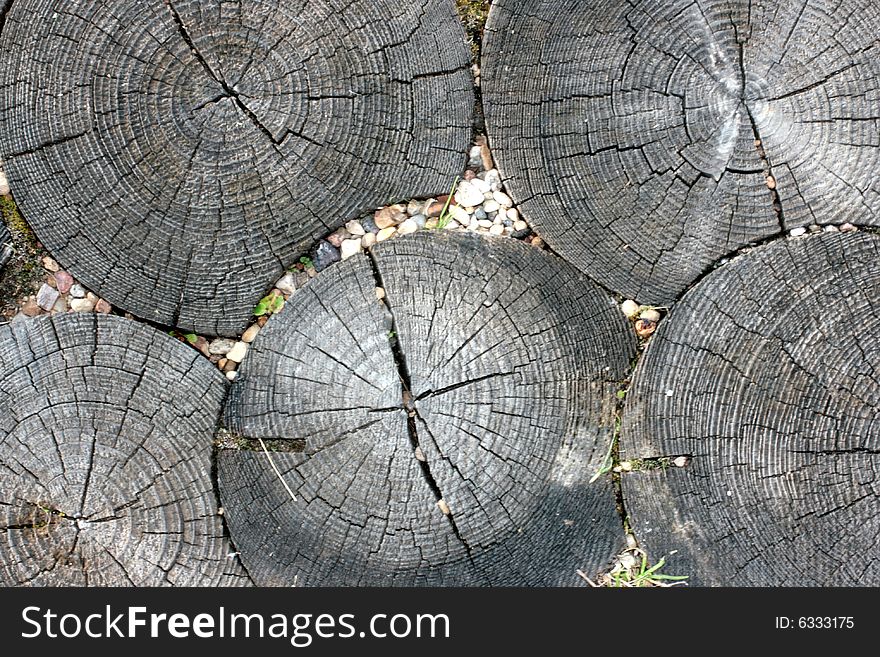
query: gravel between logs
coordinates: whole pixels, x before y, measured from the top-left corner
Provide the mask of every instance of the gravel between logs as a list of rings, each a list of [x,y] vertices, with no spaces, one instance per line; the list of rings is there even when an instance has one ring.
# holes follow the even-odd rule
[[[463,31],[450,0],[402,3],[385,0],[338,0],[226,2],[105,0],[101,2],[17,0],[6,17],[0,41],[0,154],[23,213],[54,257],[82,283],[112,303],[145,319],[207,335],[234,335],[243,332],[256,299],[319,237],[367,211],[399,198],[424,197],[446,187],[460,169],[471,135],[473,81]]]
[[[587,483],[601,465],[613,433],[616,381],[623,376],[635,351],[634,336],[608,296],[563,261],[519,242],[471,235],[418,233],[375,246],[370,255],[359,254],[327,270],[292,296],[284,310],[260,331],[229,398],[225,422],[239,438],[272,440],[274,452],[225,450],[218,457],[219,486],[233,538],[254,581],[262,585],[577,585],[576,569],[595,570],[606,564],[623,543],[610,479]]]
[[[627,399],[620,445],[627,460],[648,469],[623,476],[624,499],[636,535],[655,561],[669,552],[676,570],[689,574],[691,585],[829,586],[880,585],[880,553],[876,539],[880,526],[877,510],[880,434],[880,338],[875,306],[880,295],[880,237],[866,232],[781,240],[739,257],[708,276],[682,299],[652,338]],[[682,455],[687,459],[686,467],[662,467]]]
[[[491,9],[484,43],[483,94],[490,141],[504,181],[527,220],[555,251],[602,284],[642,303],[667,306],[719,258],[753,242],[808,224],[840,224],[859,214],[865,225],[880,225],[880,185],[875,174],[880,166],[880,97],[875,89],[880,72],[880,1],[858,0],[841,5],[823,0],[788,0],[759,4],[744,0],[612,0],[603,3],[538,0],[496,0]]]
[[[235,585],[249,582],[233,555],[223,530],[211,477],[213,435],[225,392],[224,377],[193,351],[157,331],[120,318],[94,315],[72,315],[35,319],[0,327],[0,585],[152,586]]]

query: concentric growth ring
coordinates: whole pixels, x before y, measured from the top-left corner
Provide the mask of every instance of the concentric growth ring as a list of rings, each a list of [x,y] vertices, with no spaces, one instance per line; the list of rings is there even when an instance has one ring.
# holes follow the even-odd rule
[[[213,435],[225,391],[224,378],[194,351],[160,333],[114,316],[68,315],[20,322],[0,327],[0,581],[3,585],[152,586],[231,585],[248,581],[224,537],[211,477],[211,451]]]
[[[748,253],[709,275],[682,299],[652,339],[627,400],[621,442],[625,459],[659,467],[623,476],[624,498],[635,532],[655,560],[674,551],[674,566],[698,585],[872,585],[880,584],[879,516],[880,474],[880,331],[875,310],[880,293],[880,236],[864,233],[783,240]],[[663,468],[674,461],[687,466]]]
[[[859,0],[842,5],[822,0],[783,0],[766,5],[742,0],[653,0],[561,3],[549,0],[499,0],[493,4],[487,29],[483,75],[487,122],[494,153],[510,190],[528,219],[555,250],[599,282],[643,303],[669,304],[717,259],[755,240],[808,224],[844,223],[855,214],[871,225],[880,225],[880,186],[874,174],[880,164],[880,95],[876,92],[880,71],[880,2]]]
[[[276,451],[265,454],[260,447],[220,452],[219,484],[232,535],[251,576],[264,585],[575,585],[577,568],[598,571],[623,544],[610,481],[587,484],[601,466],[613,434],[614,382],[623,375],[634,352],[634,338],[609,297],[563,261],[515,241],[421,233],[377,246],[373,257],[356,256],[327,271],[293,296],[282,313],[262,330],[231,394],[226,416],[229,427],[243,440],[261,438]]]
[[[113,303],[144,318],[209,334],[240,334],[256,300],[291,260],[318,237],[362,212],[397,198],[428,195],[447,187],[469,141],[473,99],[469,55],[450,0],[338,2],[334,0],[229,2],[173,0],[103,0],[99,2],[18,0],[8,16],[0,45],[4,65],[0,78],[0,148],[18,200],[41,240],[77,278]]]

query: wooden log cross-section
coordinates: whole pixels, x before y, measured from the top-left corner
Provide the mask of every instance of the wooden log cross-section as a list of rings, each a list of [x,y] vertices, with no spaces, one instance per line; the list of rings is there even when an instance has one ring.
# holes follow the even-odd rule
[[[610,480],[587,483],[601,467],[613,435],[616,386],[635,352],[634,336],[609,296],[560,259],[518,242],[462,235],[420,233],[382,244],[325,271],[291,298],[284,310],[261,331],[229,397],[225,421],[233,433],[256,444],[249,450],[225,450],[217,458],[220,491],[231,533],[250,575],[261,585],[577,585],[577,568],[593,572],[606,565],[624,541]]]
[[[635,532],[654,560],[669,554],[670,569],[690,576],[690,584],[720,586],[880,586],[880,512],[880,330],[876,309],[880,291],[880,235],[856,233],[781,240],[742,255],[709,275],[685,296],[655,334],[636,373],[623,420],[621,447],[624,457],[646,467],[623,477],[623,498]],[[686,467],[666,467],[677,458]]]
[[[250,0],[15,0],[5,17],[0,42],[0,152],[21,210],[54,257],[82,283],[115,305],[148,320],[210,335],[238,335],[243,331],[257,299],[313,241],[363,213],[390,201],[436,194],[460,171],[471,135],[473,85],[468,48],[451,0]]]
[[[149,586],[239,585],[249,583],[224,534],[212,480],[212,442],[225,391],[224,377],[195,351],[156,330],[114,316],[92,315],[62,315],[0,325],[0,585]]]
[[[510,193],[534,228],[554,250],[601,284],[642,303],[668,305],[716,261],[746,245],[808,224],[842,224],[857,214],[866,225],[880,226],[880,94],[876,93],[880,70],[880,0],[780,0],[758,3],[747,0],[495,0],[487,23],[482,74],[486,119],[494,155]]]

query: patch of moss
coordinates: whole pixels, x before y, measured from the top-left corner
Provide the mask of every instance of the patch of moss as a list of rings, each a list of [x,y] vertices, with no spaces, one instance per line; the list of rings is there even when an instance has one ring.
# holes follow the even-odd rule
[[[0,314],[9,319],[16,313],[20,299],[35,292],[45,277],[45,272],[42,266],[41,259],[45,253],[32,230],[21,215],[14,200],[8,196],[2,196],[0,200],[0,217],[9,230],[13,253],[0,274]]]
[[[467,34],[474,60],[478,62],[481,53],[482,37],[489,10],[490,0],[456,0],[456,7],[463,23]]]

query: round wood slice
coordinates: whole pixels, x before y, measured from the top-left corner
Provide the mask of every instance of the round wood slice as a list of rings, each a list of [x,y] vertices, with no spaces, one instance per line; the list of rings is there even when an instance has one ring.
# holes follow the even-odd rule
[[[53,255],[82,282],[115,305],[143,318],[205,334],[241,334],[256,302],[291,262],[318,238],[365,211],[401,198],[427,196],[447,188],[462,165],[471,134],[473,83],[463,31],[450,0],[422,0],[406,3],[383,0],[228,0],[70,1],[17,0],[7,17],[0,41],[0,152],[24,214]]]
[[[636,472],[623,477],[624,500],[636,534],[654,560],[673,552],[667,572],[689,575],[692,585],[880,586],[880,517],[877,512],[880,466],[880,331],[875,307],[880,296],[880,237],[866,232],[781,240],[746,254],[708,276],[682,299],[652,339],[627,400],[620,447],[628,460],[688,456],[688,466]]]
[[[634,353],[634,336],[609,297],[564,261],[519,242],[468,235],[420,233],[376,246],[371,255],[358,255],[326,271],[291,298],[284,310],[259,333],[229,398],[225,422],[239,437],[262,438],[275,452],[226,450],[219,454],[219,484],[230,530],[250,573],[260,585],[578,585],[577,569],[598,570],[622,546],[622,533],[609,480],[587,483],[603,462],[613,431],[615,382],[623,376]],[[385,303],[377,301],[376,286],[384,290]]]
[[[212,441],[225,391],[223,376],[192,349],[152,329],[116,317],[91,314],[41,318],[0,326],[0,581],[3,585],[150,586],[236,585],[249,582],[224,535],[212,478]]]
[[[767,4],[740,0],[611,0],[605,2],[538,0],[495,0],[490,14],[484,43],[483,96],[493,153],[508,187],[526,217],[553,249],[602,284],[640,302],[661,305],[672,302],[719,258],[743,246],[794,227],[847,222],[855,212],[868,225],[880,225],[880,183],[874,174],[880,165],[880,99],[876,82],[880,75],[880,1],[855,0],[843,6],[826,0],[781,0]]]

